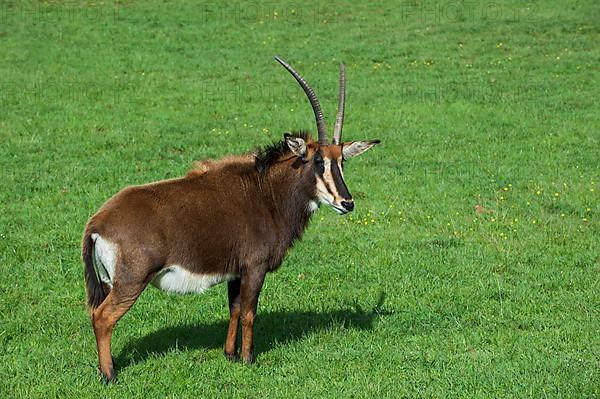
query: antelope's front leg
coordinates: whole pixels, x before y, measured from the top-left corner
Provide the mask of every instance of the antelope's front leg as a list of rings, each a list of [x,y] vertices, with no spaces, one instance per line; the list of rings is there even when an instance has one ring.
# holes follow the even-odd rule
[[[240,295],[241,281],[240,277],[228,282],[228,298],[230,315],[230,319],[228,331],[224,349],[224,354],[227,359],[231,361],[235,361],[239,360],[239,356],[237,352],[237,335],[240,315],[241,313],[241,297]]]
[[[265,277],[265,272],[254,269],[246,270],[242,273],[241,286],[241,308],[242,330],[242,341],[241,356],[243,361],[247,364],[253,363],[255,359],[253,347],[253,328],[259,296]]]

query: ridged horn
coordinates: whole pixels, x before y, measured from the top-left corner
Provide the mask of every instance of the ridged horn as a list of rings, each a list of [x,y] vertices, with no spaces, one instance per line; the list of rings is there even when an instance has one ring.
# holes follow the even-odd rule
[[[335,123],[333,134],[333,144],[338,145],[340,144],[344,119],[345,105],[345,68],[343,63],[341,63],[340,66],[339,91],[339,97],[338,110]]]
[[[293,76],[303,89],[309,100],[313,109],[317,125],[318,135],[318,140],[320,145],[328,145],[328,140],[326,130],[326,126],[323,114],[319,102],[315,93],[301,75],[297,72],[286,62],[278,56],[274,58]]]

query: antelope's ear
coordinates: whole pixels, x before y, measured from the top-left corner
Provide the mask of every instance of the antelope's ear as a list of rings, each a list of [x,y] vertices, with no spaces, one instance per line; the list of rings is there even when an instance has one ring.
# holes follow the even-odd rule
[[[360,155],[374,146],[380,143],[380,140],[369,140],[365,141],[356,141],[343,143],[342,151],[344,158],[349,158]]]
[[[305,160],[307,153],[307,145],[304,139],[299,137],[295,137],[288,133],[285,133],[284,136],[286,143],[292,152],[297,156]]]

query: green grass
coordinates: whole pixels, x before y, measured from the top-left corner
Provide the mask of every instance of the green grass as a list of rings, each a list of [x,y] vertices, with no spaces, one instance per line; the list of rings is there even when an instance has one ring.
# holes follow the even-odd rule
[[[588,0],[545,3],[483,2],[460,18],[444,3],[423,14],[406,2],[286,4],[166,2],[102,3],[1,3],[0,56],[0,392],[5,398],[158,397],[437,397],[591,398],[600,396],[600,113],[598,109],[600,5]],[[348,83],[345,139],[381,139],[384,143],[346,166],[346,180],[358,203],[355,213],[341,218],[324,208],[316,214],[303,240],[294,247],[279,271],[268,276],[261,298],[256,329],[257,365],[229,364],[222,355],[227,318],[225,285],[200,296],[170,296],[150,287],[116,328],[112,347],[120,375],[117,384],[105,387],[99,379],[94,338],[85,308],[79,237],[88,217],[120,187],[183,175],[196,160],[243,152],[281,137],[286,130],[314,129],[311,110],[301,90],[271,56],[281,54],[315,86],[330,124],[336,111],[338,61],[346,62]]]

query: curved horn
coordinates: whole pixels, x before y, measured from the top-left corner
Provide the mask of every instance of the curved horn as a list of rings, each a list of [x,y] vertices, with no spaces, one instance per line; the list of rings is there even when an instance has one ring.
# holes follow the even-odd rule
[[[298,82],[306,94],[310,102],[314,112],[317,125],[318,135],[318,140],[320,145],[328,145],[328,140],[326,130],[326,126],[321,108],[319,102],[315,93],[312,89],[299,73],[294,70],[291,66],[278,56],[274,57]]]
[[[342,62],[340,65],[339,92],[339,97],[338,110],[335,123],[333,135],[333,144],[338,145],[340,144],[344,118],[345,104],[345,70],[344,65]]]

